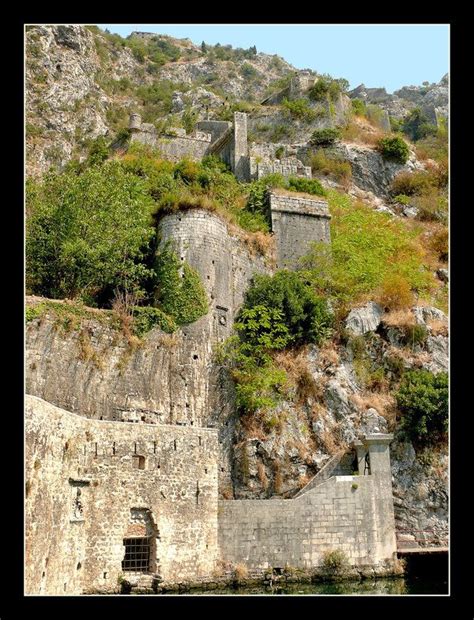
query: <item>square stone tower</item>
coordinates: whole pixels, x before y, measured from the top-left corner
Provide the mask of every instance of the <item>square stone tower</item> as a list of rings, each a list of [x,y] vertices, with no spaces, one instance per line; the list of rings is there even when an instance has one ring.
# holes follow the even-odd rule
[[[274,189],[270,194],[271,225],[276,241],[277,267],[282,268],[293,269],[297,267],[299,259],[309,251],[312,242],[319,242],[330,243],[330,230],[329,225],[330,217],[327,201],[318,197],[307,195],[298,195],[287,193]]]

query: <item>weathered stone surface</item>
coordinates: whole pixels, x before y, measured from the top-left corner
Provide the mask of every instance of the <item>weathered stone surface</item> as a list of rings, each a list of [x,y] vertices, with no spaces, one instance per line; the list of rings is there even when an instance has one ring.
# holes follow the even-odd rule
[[[276,240],[277,268],[293,268],[297,266],[299,259],[309,251],[311,243],[316,242],[330,243],[330,234],[329,223],[330,217],[327,202],[322,199],[308,197],[294,196],[289,194],[272,191],[270,195],[270,204],[272,227]]]
[[[412,152],[410,158],[406,164],[401,164],[384,159],[378,151],[364,145],[340,142],[332,148],[332,151],[351,163],[352,171],[352,180],[358,187],[364,190],[373,192],[377,197],[386,198],[389,196],[391,184],[396,175],[402,172],[422,169],[422,165],[417,160]]]
[[[283,567],[287,564],[297,568],[309,568],[321,563],[325,551],[337,549],[345,553],[351,565],[366,564],[377,564],[389,559],[396,549],[389,454],[388,445],[379,444],[375,438],[373,443],[364,449],[369,451],[371,466],[371,475],[345,476],[332,476],[316,487],[309,486],[291,500],[236,500],[219,502],[219,550],[221,560],[244,563],[252,569],[264,571],[270,567]]]
[[[350,331],[355,335],[362,335],[371,331],[375,331],[380,323],[383,312],[383,308],[378,304],[374,302],[369,302],[364,306],[351,310],[345,322],[346,329]]]
[[[121,563],[124,558],[124,539],[144,531],[151,539],[150,573],[159,573],[168,581],[178,581],[212,574],[217,557],[217,462],[218,442],[216,429],[111,422],[88,419],[65,411],[33,396],[26,396],[26,445],[25,477],[27,486],[26,511],[26,593],[31,594],[78,594],[89,591],[117,592],[119,575],[126,576]]]

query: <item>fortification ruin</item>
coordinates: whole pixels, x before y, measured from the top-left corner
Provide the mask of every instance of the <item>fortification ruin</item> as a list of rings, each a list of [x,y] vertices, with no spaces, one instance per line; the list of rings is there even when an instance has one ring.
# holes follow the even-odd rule
[[[26,593],[31,594],[76,594],[98,592],[118,592],[125,586],[151,592],[164,585],[215,581],[219,567],[245,564],[254,576],[289,565],[310,572],[320,566],[326,550],[344,550],[352,566],[389,567],[396,558],[396,549],[389,452],[390,435],[368,435],[351,448],[348,455],[337,455],[292,499],[247,500],[219,499],[219,491],[232,485],[231,436],[228,426],[231,405],[221,392],[222,378],[213,360],[213,346],[231,335],[233,323],[250,280],[254,273],[271,273],[273,269],[251,251],[215,214],[198,209],[166,215],[160,221],[160,244],[172,242],[177,255],[197,270],[208,294],[209,314],[178,331],[171,346],[158,329],[149,334],[146,347],[133,353],[132,362],[120,369],[124,348],[105,327],[89,326],[91,345],[107,352],[108,364],[99,372],[77,355],[77,334],[57,334],[47,323],[33,322],[27,326],[26,468]],[[158,148],[166,158],[175,161],[185,156],[198,159],[213,153],[225,161],[241,181],[261,177],[270,165],[288,175],[312,176],[310,171],[288,153],[287,162],[263,158],[258,162],[248,143],[246,114],[236,113],[233,122],[202,120],[191,135],[177,129],[173,135],[159,135],[153,125],[143,124],[137,114],[130,117],[132,139]],[[294,269],[313,241],[330,243],[329,212],[325,199],[276,191],[270,194],[271,225],[276,245],[277,266]]]

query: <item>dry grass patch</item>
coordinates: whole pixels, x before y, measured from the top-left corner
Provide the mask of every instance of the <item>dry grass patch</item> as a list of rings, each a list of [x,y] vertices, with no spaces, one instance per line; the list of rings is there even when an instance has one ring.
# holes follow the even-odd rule
[[[267,489],[269,485],[269,481],[268,478],[266,474],[266,470],[264,465],[263,462],[259,461],[257,465],[257,476],[264,490],[268,490]]]
[[[323,395],[323,385],[314,379],[310,369],[307,354],[307,348],[305,347],[296,352],[292,351],[285,351],[274,353],[274,360],[278,367],[283,369],[287,374],[290,384],[296,388],[296,397],[298,402],[306,401],[308,398],[321,399]]]
[[[389,429],[393,429],[396,423],[397,415],[397,410],[396,401],[393,395],[387,392],[367,392],[360,394],[354,394],[350,396],[350,399],[362,412],[370,408],[374,408],[380,415],[386,419]]]
[[[411,309],[405,308],[404,309],[392,310],[384,314],[382,319],[385,324],[389,326],[400,327],[412,326],[416,324],[416,319]]]
[[[341,137],[345,141],[371,146],[376,146],[380,139],[387,134],[370,124],[369,120],[359,117],[355,117],[342,131]]]

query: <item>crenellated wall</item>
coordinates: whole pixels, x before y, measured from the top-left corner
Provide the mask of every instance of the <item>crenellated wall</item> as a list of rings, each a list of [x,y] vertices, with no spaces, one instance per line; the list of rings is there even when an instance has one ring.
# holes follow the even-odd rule
[[[130,576],[121,568],[125,553],[124,538],[151,536],[152,553],[149,573],[158,573],[167,583],[211,577],[217,557],[217,431],[213,429],[111,422],[87,419],[58,408],[36,397],[26,395],[25,435],[26,443],[25,477],[26,483],[25,522],[26,528],[25,589],[27,594],[77,594],[94,591],[109,592],[119,590],[119,576]]]

